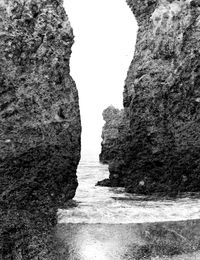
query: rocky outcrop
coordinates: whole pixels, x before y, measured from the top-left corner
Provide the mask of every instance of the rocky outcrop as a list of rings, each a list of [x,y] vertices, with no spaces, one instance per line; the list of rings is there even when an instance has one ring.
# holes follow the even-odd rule
[[[176,194],[183,191],[200,191],[200,135],[199,131],[200,123],[200,58],[200,44],[199,40],[200,34],[200,3],[196,0],[149,0],[145,1],[137,0],[126,0],[132,10],[138,22],[139,27],[134,58],[129,69],[124,90],[124,105],[126,117],[129,121],[129,127],[131,134],[127,141],[124,135],[124,144],[127,148],[123,150],[123,155],[118,154],[113,161],[109,163],[111,180],[113,175],[123,176],[123,183],[127,191],[148,194],[153,192]],[[120,150],[120,146],[115,148]],[[121,183],[120,179],[117,183]]]
[[[126,149],[126,142],[131,135],[129,128],[129,121],[127,120],[125,111],[123,109],[119,110],[112,106],[110,106],[103,111],[103,118],[105,122],[102,133],[102,138],[103,140],[101,144],[101,152],[99,156],[99,159],[101,163],[110,165],[109,169],[113,172],[110,175],[110,179],[106,179],[97,183],[97,185],[108,186],[123,186],[123,178],[119,170],[119,168],[124,162],[122,159]]]
[[[56,220],[56,216],[55,211],[49,208],[48,212],[43,212],[39,211],[34,213],[26,210],[19,210],[16,214],[16,211],[12,210],[7,211],[3,221],[0,226],[0,259],[5,260],[9,259],[18,260],[18,259],[29,260],[41,259],[48,260],[55,260],[59,259],[57,246],[58,242],[56,241],[55,228]]]
[[[61,204],[74,196],[77,185],[76,170],[80,157],[80,134],[81,130],[77,90],[74,82],[70,75],[69,61],[73,42],[73,32],[63,7],[63,1],[51,0],[30,0],[26,1],[20,0],[0,0],[0,7],[0,110],[0,188],[0,203],[2,208],[32,209],[35,205],[45,205],[51,203]]]
[[[112,106],[110,106],[104,110],[102,115],[105,122],[105,124],[103,128],[102,137],[103,140],[101,144],[102,150],[101,148],[101,153],[99,157],[101,163],[106,164],[114,159],[115,159],[117,153],[118,153],[119,149],[116,150],[116,148],[120,139],[121,132],[124,128],[124,122],[125,124],[124,115],[124,111],[122,110],[117,109]]]

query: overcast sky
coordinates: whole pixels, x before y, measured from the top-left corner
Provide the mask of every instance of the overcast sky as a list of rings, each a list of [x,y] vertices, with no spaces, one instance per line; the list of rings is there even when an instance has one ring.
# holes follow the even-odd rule
[[[71,74],[75,81],[79,92],[80,104],[82,123],[82,160],[88,154],[92,154],[97,157],[100,151],[101,136],[101,132],[104,122],[102,118],[102,111],[111,104],[118,108],[122,108],[122,96],[124,83],[129,66],[133,57],[136,38],[137,26],[135,19],[125,0],[64,0],[65,8],[69,17],[75,36],[75,43],[72,48],[71,65]]]

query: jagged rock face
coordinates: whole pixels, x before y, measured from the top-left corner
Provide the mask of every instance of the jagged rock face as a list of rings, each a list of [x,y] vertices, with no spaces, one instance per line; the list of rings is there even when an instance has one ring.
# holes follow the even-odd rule
[[[200,191],[200,135],[199,131],[200,123],[200,51],[200,44],[199,40],[200,36],[200,5],[199,1],[189,0],[148,0],[144,1],[136,0],[127,0],[128,5],[130,6],[138,22],[139,27],[134,58],[130,66],[127,77],[124,92],[124,105],[126,113],[130,123],[130,129],[132,137],[126,144],[127,148],[124,154],[121,158],[124,162],[124,167],[119,169],[125,177],[125,185],[128,191],[142,193],[165,192],[176,193],[180,191]]]
[[[115,159],[116,155],[117,154],[119,149],[116,150],[116,146],[117,148],[119,144],[120,134],[121,132],[124,127],[124,116],[123,118],[124,112],[125,111],[117,109],[112,106],[110,106],[104,110],[102,115],[105,122],[105,124],[103,128],[102,137],[103,140],[101,144],[102,148],[101,153],[99,157],[101,163],[107,164],[111,160]]]
[[[62,202],[73,197],[77,186],[76,170],[80,157],[80,134],[81,130],[77,90],[74,82],[69,73],[69,62],[73,40],[73,32],[63,7],[62,1],[52,0],[32,0],[24,1],[0,0],[0,7],[0,121],[0,195],[1,205],[8,207],[28,207],[34,204],[47,203],[51,201]]]
[[[104,164],[109,164],[110,176],[110,180],[108,179],[98,182],[97,185],[106,186],[123,186],[124,184],[122,175],[120,171],[120,167],[124,164],[123,156],[125,152],[127,147],[126,143],[130,137],[129,124],[129,120],[127,120],[125,111],[117,109],[112,106],[110,106],[103,111],[103,117],[105,124],[103,128],[102,137],[103,140],[101,144],[101,152],[99,156],[100,162]]]

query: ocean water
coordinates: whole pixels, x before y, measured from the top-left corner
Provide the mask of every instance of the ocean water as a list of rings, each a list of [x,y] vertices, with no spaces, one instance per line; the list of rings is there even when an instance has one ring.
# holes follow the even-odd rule
[[[148,197],[125,193],[123,188],[114,188],[94,186],[98,181],[109,177],[108,165],[103,165],[96,161],[91,159],[89,160],[82,160],[79,165],[77,172],[79,185],[74,200],[76,206],[68,209],[59,209],[58,214],[59,224],[75,223],[96,224],[121,224],[162,222],[171,221],[176,221],[198,219],[200,218],[200,195],[198,196],[192,197],[187,194],[181,198],[173,199],[162,199],[150,200]]]

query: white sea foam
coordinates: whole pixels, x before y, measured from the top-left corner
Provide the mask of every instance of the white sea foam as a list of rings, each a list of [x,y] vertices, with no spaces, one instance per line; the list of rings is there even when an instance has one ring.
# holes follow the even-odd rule
[[[98,162],[92,161],[83,161],[79,164],[78,173],[79,186],[74,200],[78,202],[78,206],[65,210],[61,209],[58,211],[59,223],[96,223],[119,224],[153,222],[174,221],[194,219],[200,218],[200,198],[194,198],[186,197],[173,200],[146,200],[146,197],[142,196],[138,196],[131,194],[124,193],[124,189],[120,188],[113,188],[94,186],[98,181],[108,177],[109,173],[108,172],[107,166],[99,164]]]

